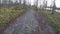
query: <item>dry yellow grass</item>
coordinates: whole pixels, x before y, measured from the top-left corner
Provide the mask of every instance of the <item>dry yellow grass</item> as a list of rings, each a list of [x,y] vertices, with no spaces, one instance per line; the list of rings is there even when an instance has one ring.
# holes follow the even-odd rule
[[[21,13],[25,12],[26,8],[20,8],[16,10],[14,7],[10,7],[12,8],[7,9],[9,8],[0,8],[0,29],[3,29],[5,24],[8,23],[10,22],[8,21],[10,21],[20,14],[23,14]]]

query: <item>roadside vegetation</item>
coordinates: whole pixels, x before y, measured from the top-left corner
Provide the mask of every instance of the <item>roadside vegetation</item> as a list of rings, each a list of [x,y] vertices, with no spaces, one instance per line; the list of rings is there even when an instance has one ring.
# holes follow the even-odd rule
[[[17,10],[15,7],[12,7],[8,8],[0,8],[0,29],[3,29],[7,23],[8,23],[12,20],[14,19],[19,15],[20,15],[26,11],[26,8],[22,7],[19,7]]]
[[[51,25],[57,33],[58,34],[60,34],[60,13],[54,12],[54,13],[53,15],[51,10],[46,10],[38,9],[38,12],[40,12],[44,14],[45,18],[47,18],[47,19],[50,23]]]

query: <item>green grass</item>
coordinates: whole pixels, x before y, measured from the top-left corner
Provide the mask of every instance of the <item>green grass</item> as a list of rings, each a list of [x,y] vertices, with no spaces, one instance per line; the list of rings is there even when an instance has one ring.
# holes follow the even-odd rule
[[[40,12],[44,13],[45,17],[49,20],[48,21],[52,22],[50,23],[51,25],[55,30],[58,34],[60,34],[60,13],[55,12],[54,14],[50,14],[53,12],[49,10],[45,11],[47,10],[44,10],[38,9],[38,12]]]
[[[8,21],[10,21],[15,18],[19,15],[26,11],[26,8],[22,8],[16,9],[13,7],[9,8],[10,9],[6,8],[0,8],[0,29],[3,29],[6,24],[10,22]]]

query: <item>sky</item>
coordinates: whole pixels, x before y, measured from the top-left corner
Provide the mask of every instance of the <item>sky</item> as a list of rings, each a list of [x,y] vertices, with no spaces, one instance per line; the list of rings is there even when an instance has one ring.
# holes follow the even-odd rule
[[[56,6],[59,7],[60,7],[60,0],[56,0]]]

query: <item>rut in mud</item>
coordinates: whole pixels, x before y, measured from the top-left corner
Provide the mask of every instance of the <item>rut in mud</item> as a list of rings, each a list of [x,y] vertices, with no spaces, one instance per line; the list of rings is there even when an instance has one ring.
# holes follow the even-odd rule
[[[40,15],[40,17],[37,17],[38,15],[36,16],[35,14],[37,13],[33,9],[28,10],[25,14],[19,17],[11,23],[14,23],[14,24],[10,24],[12,26],[8,27],[6,30],[4,30],[4,34],[55,34],[54,30],[52,28],[48,23],[46,23],[47,21],[45,22],[44,18],[42,17],[42,15]],[[36,18],[37,17],[37,18]]]

